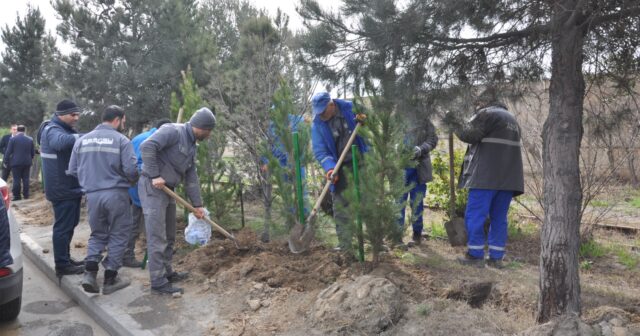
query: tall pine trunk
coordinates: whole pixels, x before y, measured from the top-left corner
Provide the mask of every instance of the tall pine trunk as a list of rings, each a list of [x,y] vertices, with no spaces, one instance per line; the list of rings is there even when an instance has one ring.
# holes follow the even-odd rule
[[[563,0],[555,4],[552,31],[552,68],[549,115],[545,123],[543,133],[543,154],[544,196],[545,216],[541,234],[540,279],[540,291],[537,320],[541,323],[549,320],[556,316],[571,312],[580,314],[581,310],[578,258],[579,244],[580,212],[582,197],[579,161],[579,156],[582,133],[583,101],[585,86],[582,72],[583,48],[585,33],[583,14],[573,15],[579,0]]]

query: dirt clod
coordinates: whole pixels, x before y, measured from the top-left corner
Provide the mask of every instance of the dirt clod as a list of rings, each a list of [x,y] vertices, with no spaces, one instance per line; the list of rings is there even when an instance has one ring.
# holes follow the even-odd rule
[[[337,326],[348,332],[367,334],[378,334],[396,323],[402,316],[405,310],[404,303],[401,293],[395,285],[386,279],[364,275],[353,280],[349,279],[338,281],[320,293],[311,311],[311,318],[317,327],[326,331],[334,331]]]

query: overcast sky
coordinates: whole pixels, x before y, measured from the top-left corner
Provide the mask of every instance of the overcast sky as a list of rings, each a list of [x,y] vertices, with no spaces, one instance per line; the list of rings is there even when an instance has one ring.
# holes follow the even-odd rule
[[[50,3],[51,0],[0,0],[0,26],[4,28],[7,25],[12,26],[15,24],[17,12],[22,18],[27,10],[29,4],[40,9],[46,21],[47,27],[55,37],[55,29],[58,22],[55,12]],[[278,7],[283,11],[290,16],[290,28],[295,31],[302,28],[302,22],[300,16],[296,13],[295,8],[299,3],[299,0],[248,0],[258,7],[265,8],[274,16]],[[341,1],[339,0],[323,0],[321,2],[323,7],[332,8],[337,8]],[[4,44],[0,40],[0,49],[4,49]]]

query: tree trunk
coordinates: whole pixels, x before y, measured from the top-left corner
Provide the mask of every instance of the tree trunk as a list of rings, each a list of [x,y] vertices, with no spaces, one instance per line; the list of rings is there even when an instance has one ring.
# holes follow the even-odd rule
[[[580,10],[575,8],[578,0],[566,0],[555,3],[552,33],[552,74],[549,94],[550,104],[549,114],[544,126],[543,139],[544,206],[546,211],[541,235],[540,282],[537,321],[542,324],[556,316],[571,312],[581,314],[581,309],[578,258],[579,244],[580,212],[582,196],[580,176],[579,156],[582,133],[583,100],[585,87],[582,71],[583,49],[585,33],[583,24],[582,14],[571,15]]]

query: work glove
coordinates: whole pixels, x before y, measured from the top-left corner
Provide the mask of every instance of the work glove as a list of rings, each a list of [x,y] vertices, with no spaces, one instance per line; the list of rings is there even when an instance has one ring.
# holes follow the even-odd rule
[[[422,156],[422,151],[420,147],[416,146],[414,148],[414,153],[413,158],[414,160],[417,159]]]
[[[356,121],[362,124],[364,124],[364,123],[367,118],[366,114],[362,113],[357,113],[355,116]]]
[[[329,169],[331,170],[327,171],[326,178],[328,180],[330,180],[332,175],[334,171],[334,169]],[[332,183],[335,184],[337,183],[339,178],[337,173],[333,178]]]

